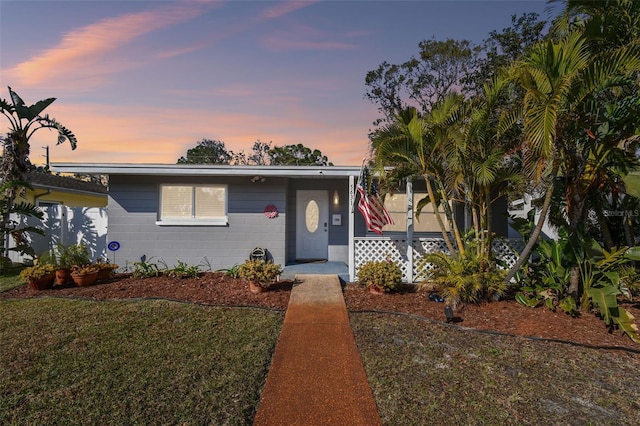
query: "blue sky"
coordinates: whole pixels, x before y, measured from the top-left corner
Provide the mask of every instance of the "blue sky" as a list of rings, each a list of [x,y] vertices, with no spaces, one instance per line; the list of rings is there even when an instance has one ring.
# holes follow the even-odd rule
[[[468,39],[478,44],[492,31],[510,26],[511,15],[532,11],[548,18],[546,1],[493,1],[226,1],[88,0],[62,1],[0,0],[0,97],[8,99],[7,85],[11,87],[29,104],[48,97],[58,98],[46,111],[75,132],[80,142],[75,152],[67,144],[55,146],[56,134],[41,130],[32,142],[32,163],[43,163],[44,145],[50,145],[51,160],[90,163],[121,162],[173,163],[204,138],[224,141],[229,150],[248,152],[256,139],[278,145],[301,143],[321,150],[335,165],[359,165],[367,151],[369,130],[377,116],[376,106],[365,99],[365,74],[383,62],[401,63],[418,53],[418,42],[428,39]],[[5,134],[7,123],[3,116],[0,131]]]

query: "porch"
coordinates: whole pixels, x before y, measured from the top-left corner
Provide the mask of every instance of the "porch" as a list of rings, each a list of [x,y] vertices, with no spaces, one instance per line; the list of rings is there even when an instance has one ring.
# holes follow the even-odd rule
[[[297,274],[330,275],[338,275],[342,283],[350,283],[348,265],[343,262],[335,261],[319,261],[315,262],[296,262],[285,265],[282,274],[279,276],[284,280],[293,280]]]
[[[403,282],[410,283],[418,282],[421,278],[422,268],[429,269],[431,264],[423,264],[420,259],[426,254],[438,252],[446,252],[447,248],[442,238],[412,238],[412,244],[408,245],[405,237],[388,237],[378,236],[376,237],[354,237],[354,266],[355,274],[351,275],[347,263],[336,261],[293,262],[285,266],[281,275],[281,279],[294,279],[296,274],[338,275],[342,283],[348,283],[357,281],[357,272],[361,265],[369,261],[378,261],[391,260],[399,265],[403,274]],[[517,258],[517,254],[523,249],[523,240],[502,238],[494,241],[493,245],[495,256],[507,267],[513,266]]]

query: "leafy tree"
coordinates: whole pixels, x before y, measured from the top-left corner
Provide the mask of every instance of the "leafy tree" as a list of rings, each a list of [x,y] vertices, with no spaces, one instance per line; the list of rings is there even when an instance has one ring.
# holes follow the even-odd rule
[[[224,142],[216,140],[203,139],[193,148],[187,150],[186,157],[180,157],[177,162],[179,164],[230,164],[234,154],[226,149]]]
[[[399,64],[392,64],[385,61],[378,68],[367,73],[365,79],[367,90],[364,96],[377,106],[383,118],[376,120],[376,126],[386,120],[392,121],[396,114],[409,106],[414,106],[422,113],[426,112],[439,102],[451,91],[459,91],[467,98],[478,95],[482,96],[484,84],[490,82],[513,61],[522,55],[532,45],[543,38],[543,33],[546,23],[539,20],[537,14],[512,15],[512,26],[504,29],[500,32],[492,31],[487,39],[480,45],[474,45],[467,40],[456,40],[448,39],[444,41],[426,40],[419,43],[419,55]]]
[[[512,160],[510,154],[518,145],[517,131],[513,130],[519,118],[518,111],[504,111],[501,107],[503,92],[509,89],[509,82],[505,77],[499,76],[490,84],[485,84],[482,95],[466,102],[457,137],[443,141],[441,148],[445,162],[445,184],[449,191],[458,202],[466,204],[473,220],[475,247],[478,251],[477,255],[482,260],[492,260],[492,205],[503,193],[504,188],[509,184],[520,183],[520,163]]]
[[[468,74],[462,78],[462,91],[472,96],[483,96],[484,84],[494,79],[500,74],[504,74],[512,64],[527,52],[529,48],[543,39],[545,35],[546,21],[540,20],[537,13],[527,13],[519,16],[511,15],[511,26],[503,29],[499,32],[495,30],[491,31],[488,38],[484,40],[482,44],[475,49],[473,60],[473,64],[470,68]],[[522,100],[519,95],[517,100]]]
[[[2,216],[0,220],[1,241],[0,246],[0,254],[5,255],[6,250],[5,243],[7,233],[12,231],[9,214],[18,210],[27,213],[32,210],[33,206],[25,205],[15,206],[15,200],[20,190],[29,185],[25,183],[25,175],[32,167],[29,157],[30,149],[30,138],[36,131],[45,128],[56,129],[58,133],[57,144],[60,144],[68,140],[73,151],[76,147],[77,143],[76,135],[53,118],[41,114],[56,98],[50,98],[41,100],[28,107],[20,96],[9,87],[10,101],[0,99],[0,110],[9,122],[9,132],[2,140],[3,153],[0,168],[0,179],[2,183],[1,199],[2,207]]]
[[[587,135],[591,132],[592,123],[584,112],[590,110],[601,96],[613,93],[609,89],[623,86],[631,82],[629,73],[637,70],[640,65],[637,46],[623,47],[594,53],[580,28],[568,33],[558,41],[549,40],[533,47],[528,55],[514,66],[513,75],[526,91],[524,102],[524,124],[526,143],[525,161],[533,181],[542,183],[546,189],[540,218],[525,248],[507,276],[508,281],[512,278],[528,257],[538,238],[552,202],[557,179],[562,173],[580,175],[585,169],[574,170],[576,154],[583,151],[576,149],[577,126]],[[586,149],[587,156],[584,162],[597,153],[598,147]],[[580,196],[566,201],[573,203],[583,200]],[[576,178],[584,182],[586,174]],[[577,214],[571,221],[576,222]]]
[[[444,97],[458,86],[467,72],[468,65],[473,55],[473,45],[467,40],[460,41],[451,39],[445,41],[425,40],[419,43],[419,57],[413,57],[400,65],[384,62],[375,70],[369,71],[365,78],[365,83],[369,88],[365,95],[367,99],[378,105],[379,112],[385,117],[375,123],[378,124],[384,120],[393,120],[396,114],[410,106],[414,106],[421,112],[426,112],[434,105],[442,101]]]
[[[277,146],[267,151],[270,161],[270,165],[305,165],[328,166],[333,166],[333,163],[329,162],[327,157],[322,154],[320,150],[316,149],[311,149],[301,144],[294,145],[286,145],[279,147]]]
[[[272,142],[265,143],[258,140],[253,144],[251,153],[247,157],[247,164],[264,165],[269,165],[270,161],[269,151],[271,150]]]
[[[423,177],[425,182],[428,196],[428,202],[432,204],[435,218],[439,226],[444,240],[450,253],[458,253],[456,246],[464,253],[464,249],[459,232],[455,232],[456,236],[456,245],[452,242],[439,209],[444,208],[445,219],[456,230],[453,214],[449,208],[449,199],[444,188],[444,163],[439,146],[442,141],[452,137],[461,103],[461,97],[451,94],[434,107],[424,118],[414,107],[409,107],[395,115],[394,120],[379,128],[371,134],[371,149],[376,167],[384,181],[386,191],[404,178]],[[394,167],[388,173],[384,173],[386,166]],[[418,206],[418,216],[424,202]]]

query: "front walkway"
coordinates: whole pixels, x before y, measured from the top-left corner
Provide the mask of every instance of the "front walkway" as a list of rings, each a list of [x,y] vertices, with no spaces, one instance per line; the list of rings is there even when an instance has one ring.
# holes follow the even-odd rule
[[[285,280],[292,280],[298,275],[338,275],[342,282],[343,283],[347,283],[350,281],[349,276],[349,270],[348,265],[343,262],[335,261],[319,261],[315,262],[295,262],[287,264],[283,269],[280,279]]]
[[[299,275],[290,295],[290,300],[254,425],[380,425],[380,419],[354,339],[338,277],[325,275]]]

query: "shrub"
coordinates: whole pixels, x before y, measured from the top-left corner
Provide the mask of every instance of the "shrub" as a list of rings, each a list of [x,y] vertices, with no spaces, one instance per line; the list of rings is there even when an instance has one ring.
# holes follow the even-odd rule
[[[224,275],[235,279],[240,278],[240,272],[239,274],[240,267],[241,266],[236,264],[229,268],[218,269],[217,272],[221,272],[225,274]]]
[[[160,271],[156,263],[150,261],[152,260],[141,259],[140,261],[134,263],[134,270],[132,274],[132,278],[142,278],[153,277],[161,275]]]
[[[358,281],[368,287],[374,286],[378,286],[386,292],[396,289],[400,285],[402,278],[402,273],[400,267],[395,263],[391,261],[369,261],[360,266],[358,273]]]
[[[171,277],[178,278],[197,278],[200,272],[199,266],[188,266],[184,261],[177,260],[177,264],[174,268],[166,270],[167,275]]]
[[[501,296],[505,293],[508,285],[505,281],[506,271],[497,269],[493,263],[481,258],[470,256],[460,259],[448,255],[444,253],[434,253],[426,255],[423,259],[423,263],[432,263],[433,269],[424,273],[426,280],[421,283],[420,287],[430,284],[438,288],[446,303],[454,307],[461,302],[477,303],[483,300],[491,300]]]
[[[248,260],[239,266],[238,271],[239,276],[243,279],[254,283],[264,287],[267,286],[276,280],[277,276],[282,272],[281,265],[262,260]]]
[[[40,264],[30,267],[24,268],[20,273],[20,277],[23,281],[27,283],[32,280],[36,280],[45,276],[49,275],[54,274],[54,266],[49,264]]]
[[[90,256],[85,244],[74,244],[67,246],[58,243],[54,248],[43,254],[39,259],[39,263],[45,263],[53,265],[57,268],[70,268],[75,265],[76,266],[85,265],[91,262]]]
[[[81,275],[98,273],[100,271],[100,267],[95,264],[88,264],[80,266],[78,265],[74,265],[71,269],[71,274],[74,275]]]

